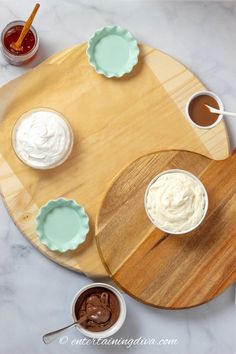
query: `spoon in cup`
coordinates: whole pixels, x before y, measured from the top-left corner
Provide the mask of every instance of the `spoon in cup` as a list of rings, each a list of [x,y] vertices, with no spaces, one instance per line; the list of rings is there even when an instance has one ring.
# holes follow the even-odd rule
[[[111,315],[111,310],[109,304],[109,297],[108,293],[104,292],[99,297],[95,295],[91,295],[86,301],[87,307],[87,314],[83,316],[73,323],[67,326],[52,332],[50,332],[46,334],[42,337],[42,339],[45,344],[49,344],[50,343],[59,337],[60,337],[61,333],[62,333],[68,329],[78,324],[80,324],[86,321],[87,320],[91,320],[97,324],[106,323],[109,319]]]
[[[209,110],[211,113],[221,115],[227,115],[236,117],[236,113],[224,111],[222,111],[218,109],[212,107],[206,104],[205,105]]]
[[[86,315],[82,317],[77,321],[67,326],[62,328],[48,333],[44,335],[43,335],[42,339],[45,344],[49,344],[50,343],[59,337],[60,337],[61,334],[68,329],[78,324],[80,324],[87,320],[87,315]]]

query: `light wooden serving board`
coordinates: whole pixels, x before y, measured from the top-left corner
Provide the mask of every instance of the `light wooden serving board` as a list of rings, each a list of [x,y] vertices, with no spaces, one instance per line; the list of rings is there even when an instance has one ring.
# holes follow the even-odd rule
[[[144,45],[139,46],[141,52],[139,62],[132,73],[120,79],[108,79],[98,74],[89,66],[86,54],[86,44],[73,47],[55,55],[23,76],[11,82],[0,89],[0,184],[2,196],[14,221],[28,240],[39,250],[54,261],[73,270],[82,271],[90,276],[104,276],[106,272],[100,259],[94,239],[94,223],[102,198],[112,178],[122,169],[140,156],[163,149],[185,149],[198,152],[213,159],[225,159],[229,154],[228,139],[224,121],[212,130],[202,130],[191,127],[183,113],[185,104],[190,95],[205,88],[201,82],[181,64],[164,53]],[[36,107],[50,107],[63,113],[72,126],[75,136],[75,144],[71,157],[62,166],[50,171],[39,171],[29,168],[17,159],[11,145],[11,133],[14,123],[23,112]],[[62,196],[75,199],[84,206],[90,217],[91,230],[87,242],[75,251],[63,254],[52,252],[40,243],[35,233],[35,217],[40,207],[50,199],[58,198]]]
[[[100,254],[107,269],[113,280],[126,292],[142,302],[158,307],[177,309],[197,306],[210,300],[219,294],[236,280],[236,232],[235,228],[236,212],[236,153],[225,161],[214,161],[200,155],[184,151],[168,151],[148,155],[140,158],[127,167],[115,180],[108,191],[102,203],[97,222],[96,237]],[[144,205],[144,194],[149,183],[158,173],[172,168],[178,168],[188,170],[200,178],[207,190],[209,199],[209,207],[207,215],[201,226],[188,234],[177,236],[169,235],[156,228],[147,217]]]

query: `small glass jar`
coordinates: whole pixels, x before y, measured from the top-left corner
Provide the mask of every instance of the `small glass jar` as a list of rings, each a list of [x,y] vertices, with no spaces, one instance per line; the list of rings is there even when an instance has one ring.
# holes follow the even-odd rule
[[[22,21],[13,21],[8,24],[3,30],[1,34],[1,48],[4,58],[11,64],[17,66],[25,65],[31,61],[35,56],[38,50],[39,46],[39,38],[36,31],[33,26],[29,27],[32,32],[35,39],[35,41],[34,45],[32,49],[26,53],[22,54],[15,54],[8,49],[5,45],[4,41],[6,33],[12,28],[16,27],[17,26],[24,26],[26,22]]]

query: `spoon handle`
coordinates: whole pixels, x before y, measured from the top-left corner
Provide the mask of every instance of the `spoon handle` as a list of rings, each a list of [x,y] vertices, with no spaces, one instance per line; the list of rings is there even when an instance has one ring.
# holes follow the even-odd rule
[[[232,116],[236,117],[236,113],[224,111],[222,111],[218,109],[212,107],[208,105],[204,105],[210,110],[211,113],[215,114],[219,114]]]
[[[55,331],[51,332],[50,332],[46,334],[42,337],[44,343],[47,344],[51,343],[53,341],[59,337],[60,337],[61,333],[62,333],[71,327],[72,327],[76,324],[74,323],[72,324]]]
[[[28,32],[31,25],[38,10],[40,6],[41,5],[37,3],[34,8],[30,16],[27,21],[26,21],[19,38],[18,39],[15,44],[16,49],[17,48],[20,48],[23,41],[25,37]]]
[[[222,111],[221,114],[230,116],[235,117],[236,117],[236,113],[224,111]]]
[[[50,343],[56,339],[59,338],[62,333],[68,329],[74,326],[83,322],[87,319],[87,316],[82,316],[78,321],[71,324],[67,326],[62,328],[48,333],[44,335],[43,335],[42,339],[45,344],[49,344]]]
[[[236,117],[236,113],[224,111],[222,111],[215,109],[211,109],[211,112],[214,114],[219,114],[231,116]]]

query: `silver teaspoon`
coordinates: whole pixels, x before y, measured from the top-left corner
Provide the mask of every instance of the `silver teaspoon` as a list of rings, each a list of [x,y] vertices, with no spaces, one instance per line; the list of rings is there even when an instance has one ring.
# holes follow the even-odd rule
[[[87,315],[82,317],[79,320],[67,326],[60,329],[56,330],[52,332],[46,333],[48,334],[43,335],[42,339],[45,344],[49,344],[50,343],[59,337],[60,337],[61,334],[68,329],[78,324],[80,324],[86,320],[87,319]]]

